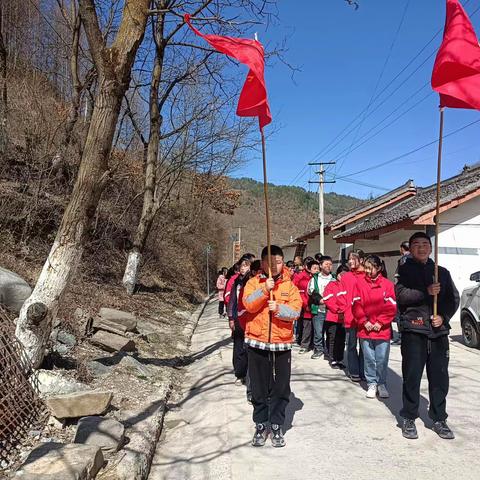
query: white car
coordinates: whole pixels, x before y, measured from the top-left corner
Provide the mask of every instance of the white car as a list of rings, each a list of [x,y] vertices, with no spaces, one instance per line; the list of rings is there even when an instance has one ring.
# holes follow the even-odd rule
[[[476,285],[465,288],[462,293],[460,306],[461,308],[461,323],[464,342],[468,347],[476,348],[480,348],[480,271],[474,273],[470,276],[470,280],[477,283]]]

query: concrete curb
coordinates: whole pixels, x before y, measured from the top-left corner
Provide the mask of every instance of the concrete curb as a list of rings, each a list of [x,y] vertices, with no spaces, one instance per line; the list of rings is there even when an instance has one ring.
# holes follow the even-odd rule
[[[104,471],[105,478],[110,478],[109,473],[114,470],[115,480],[144,480],[148,477],[151,465],[163,427],[163,423],[167,402],[171,392],[172,382],[172,376],[165,383],[162,392],[134,411],[123,412],[122,421],[127,428],[126,434],[129,438],[129,442],[120,454],[119,462]],[[184,347],[186,351],[191,343],[191,339],[201,317],[213,297],[209,297],[196,309],[184,326],[181,337],[186,340]]]

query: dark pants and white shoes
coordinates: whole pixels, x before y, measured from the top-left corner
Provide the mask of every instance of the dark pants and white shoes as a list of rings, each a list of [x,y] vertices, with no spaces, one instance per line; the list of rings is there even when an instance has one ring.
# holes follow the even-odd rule
[[[276,352],[248,347],[248,361],[251,386],[253,413],[253,420],[257,426],[252,442],[252,446],[263,446],[268,436],[268,425],[270,424],[272,446],[277,447],[285,446],[282,430],[285,420],[285,412],[289,401],[290,393],[291,355],[290,350]]]
[[[402,433],[405,438],[412,439],[418,438],[414,420],[419,416],[420,386],[423,373],[426,366],[429,389],[429,417],[434,421],[433,430],[443,439],[453,439],[454,435],[446,423],[447,416],[446,407],[446,399],[449,388],[449,376],[448,372],[449,356],[449,340],[447,335],[436,338],[430,340],[426,335],[405,331],[402,334],[401,350],[402,358],[403,392],[402,390],[403,406],[399,414],[403,417]]]

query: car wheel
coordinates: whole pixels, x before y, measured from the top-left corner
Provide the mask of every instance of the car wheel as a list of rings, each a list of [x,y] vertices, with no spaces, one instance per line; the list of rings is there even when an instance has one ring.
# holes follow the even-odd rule
[[[465,343],[468,347],[475,348],[480,347],[480,336],[475,324],[475,322],[470,315],[465,315],[462,322],[462,329],[463,339]]]

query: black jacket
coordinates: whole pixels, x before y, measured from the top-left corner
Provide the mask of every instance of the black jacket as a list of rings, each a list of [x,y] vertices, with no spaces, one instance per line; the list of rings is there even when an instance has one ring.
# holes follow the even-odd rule
[[[438,313],[444,320],[442,327],[436,328],[431,327],[431,317],[433,313],[433,296],[429,295],[427,289],[434,281],[434,263],[430,258],[425,265],[411,258],[407,258],[406,262],[398,267],[398,280],[395,288],[397,303],[400,315],[400,327],[402,331],[409,331],[424,334],[431,338],[447,335],[450,328],[449,322],[459,306],[459,295],[448,270],[439,266],[439,281],[441,288],[438,298]]]

